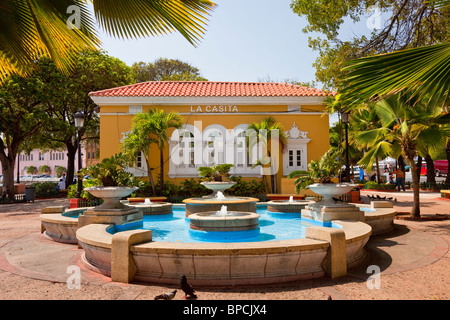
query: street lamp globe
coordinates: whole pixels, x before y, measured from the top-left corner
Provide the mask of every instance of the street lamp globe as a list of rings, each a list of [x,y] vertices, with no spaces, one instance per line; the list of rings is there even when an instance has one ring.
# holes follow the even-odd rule
[[[74,114],[75,127],[79,129],[79,128],[83,127],[84,123],[84,113],[83,113],[80,111],[79,111]]]

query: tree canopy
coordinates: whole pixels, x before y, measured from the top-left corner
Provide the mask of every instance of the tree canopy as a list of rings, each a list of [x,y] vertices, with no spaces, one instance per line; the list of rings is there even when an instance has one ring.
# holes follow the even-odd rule
[[[313,65],[316,69],[316,80],[322,82],[326,89],[338,89],[337,79],[342,73],[341,67],[343,62],[362,57],[440,43],[448,41],[450,28],[449,9],[437,9],[434,3],[425,2],[421,0],[354,0],[350,1],[338,0],[293,0],[291,6],[293,12],[306,17],[308,23],[303,32],[320,36],[309,36],[309,46],[320,54]],[[340,34],[341,29],[346,21],[358,22],[364,19],[371,19],[374,15],[367,17],[367,11],[372,8],[376,9],[381,16],[379,28],[370,30],[361,34],[354,34],[352,38],[346,39]]]
[[[134,63],[131,67],[135,81],[137,82],[154,81],[208,81],[200,75],[199,69],[187,63],[176,59],[159,58],[152,63],[138,62]]]

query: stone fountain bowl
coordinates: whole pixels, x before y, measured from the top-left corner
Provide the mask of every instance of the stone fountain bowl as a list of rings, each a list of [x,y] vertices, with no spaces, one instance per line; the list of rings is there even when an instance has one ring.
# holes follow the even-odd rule
[[[228,181],[222,182],[224,181],[209,181],[205,182],[200,183],[205,186],[207,188],[213,191],[215,196],[219,191],[222,192],[230,188],[234,185],[236,184],[236,182]]]
[[[100,198],[104,200],[103,204],[95,208],[102,210],[114,209],[115,210],[128,208],[120,202],[121,199],[128,196],[133,192],[138,189],[137,187],[115,186],[94,186],[83,189],[88,192],[94,196]]]
[[[333,197],[338,197],[343,194],[347,193],[357,186],[356,184],[334,183],[315,183],[317,184],[312,184],[308,186],[310,190],[318,194],[323,196],[323,200],[317,203],[334,203]]]

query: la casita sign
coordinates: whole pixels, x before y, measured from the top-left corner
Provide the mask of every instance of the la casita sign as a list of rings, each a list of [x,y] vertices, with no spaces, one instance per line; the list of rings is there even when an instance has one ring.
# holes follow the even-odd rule
[[[211,113],[218,113],[235,112],[239,112],[238,107],[235,105],[221,105],[217,106],[213,105],[208,105],[204,106],[191,106],[189,110],[193,113],[204,113],[202,112]]]

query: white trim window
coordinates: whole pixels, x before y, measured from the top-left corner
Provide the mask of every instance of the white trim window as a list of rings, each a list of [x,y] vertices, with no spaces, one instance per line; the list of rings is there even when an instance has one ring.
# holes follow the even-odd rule
[[[307,136],[308,132],[300,131],[294,121],[294,123],[290,130],[286,131],[287,141],[287,150],[283,157],[283,175],[287,176],[289,174],[294,171],[299,170],[307,171],[307,145],[310,140]]]

